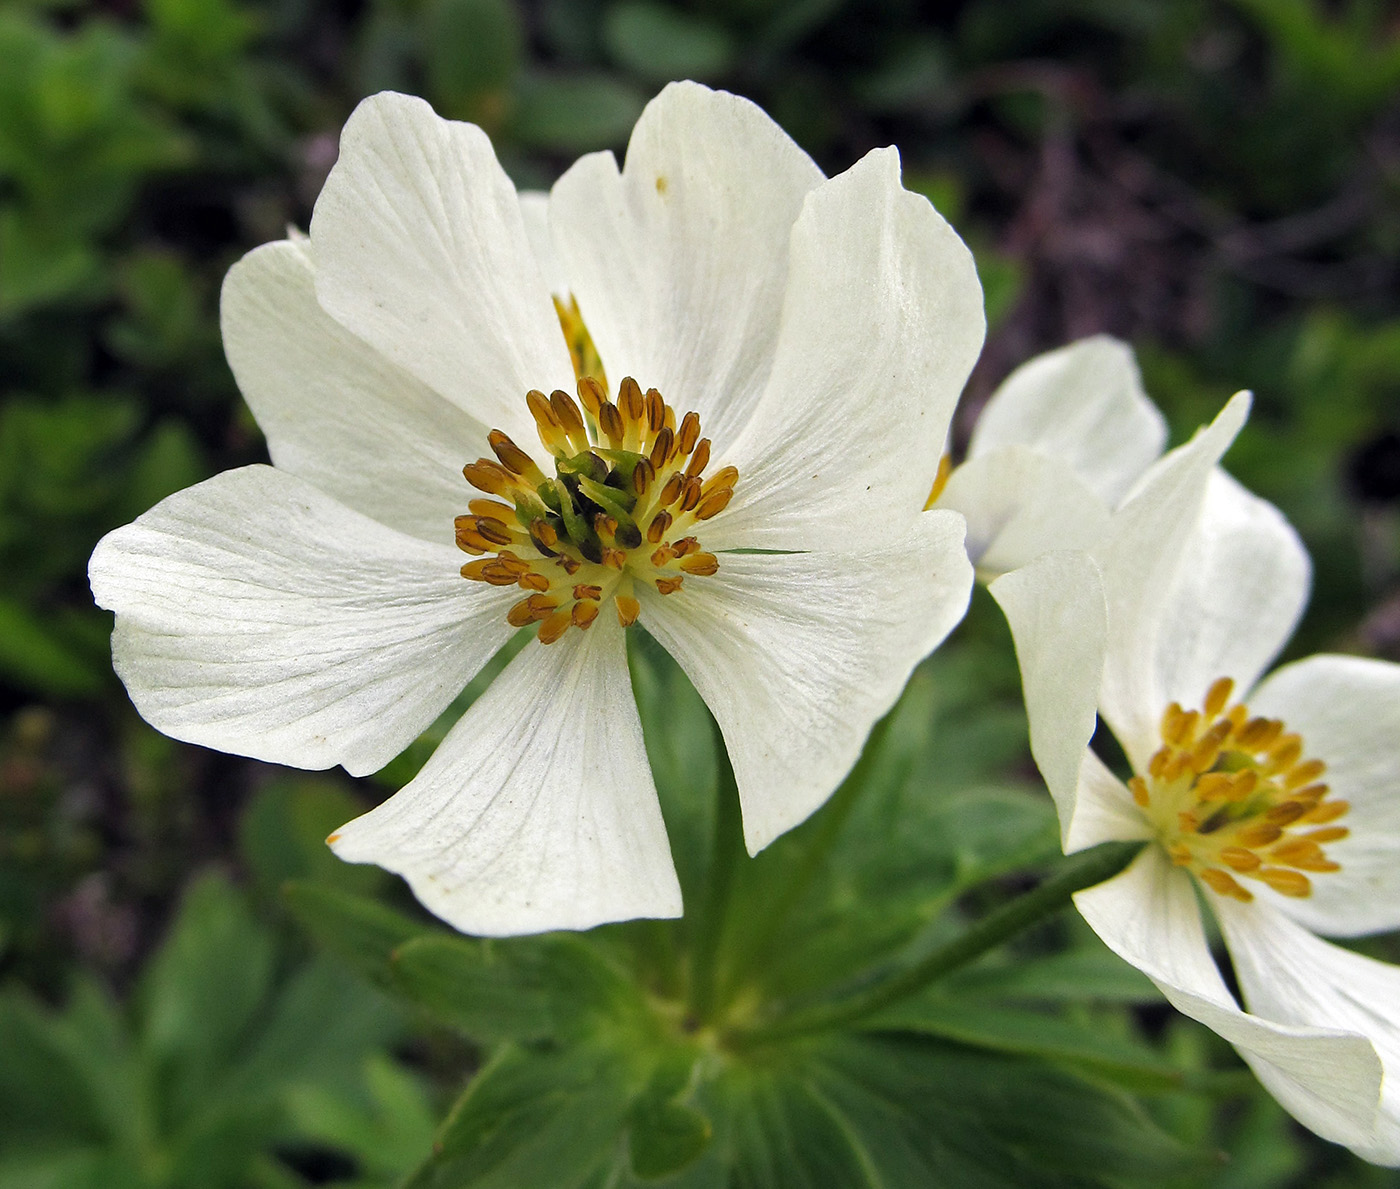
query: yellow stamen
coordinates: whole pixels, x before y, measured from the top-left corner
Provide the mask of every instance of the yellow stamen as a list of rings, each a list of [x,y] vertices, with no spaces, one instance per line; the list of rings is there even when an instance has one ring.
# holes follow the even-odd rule
[[[556,473],[548,477],[531,456],[506,434],[494,429],[487,437],[494,455],[465,465],[463,476],[487,497],[468,500],[469,515],[457,516],[453,526],[459,548],[481,556],[460,569],[464,578],[500,586],[516,585],[527,593],[507,611],[507,621],[517,628],[538,623],[537,636],[545,645],[561,639],[570,626],[588,630],[607,602],[615,602],[619,623],[629,627],[641,614],[634,584],[645,583],[664,596],[681,591],[686,577],[707,578],[720,571],[721,558],[703,550],[692,530],[727,507],[739,478],[736,467],[726,466],[706,478],[713,451],[710,440],[700,436],[700,419],[692,411],[679,418],[655,387],[644,391],[633,377],[624,377],[613,403],[600,371],[577,374],[578,401],[564,390],[529,390],[524,399]],[[559,306],[567,334],[572,313]]]
[[[579,311],[577,301],[571,297],[567,305],[556,296],[554,304],[571,358],[575,375],[581,385],[590,380],[605,391],[607,386],[606,376],[598,353]]]
[[[1286,731],[1282,721],[1249,716],[1243,703],[1228,705],[1235,686],[1229,678],[1219,678],[1206,691],[1199,711],[1173,702],[1164,711],[1158,725],[1162,745],[1151,756],[1145,773],[1131,778],[1128,787],[1134,801],[1154,825],[1171,862],[1189,870],[1215,893],[1248,903],[1253,897],[1237,877],[1261,882],[1284,896],[1307,897],[1313,889],[1308,875],[1340,871],[1340,864],[1326,854],[1323,846],[1349,837],[1348,828],[1329,825],[1349,810],[1345,801],[1328,800],[1329,786],[1317,780],[1327,769],[1322,759],[1305,758],[1303,737]]]
[[[549,616],[540,623],[537,634],[541,643],[550,644],[561,638],[572,622],[572,611],[565,609],[560,609]]]
[[[1206,868],[1199,872],[1200,879],[1219,894],[1245,902],[1250,902],[1253,898],[1251,893],[1244,888],[1230,875],[1226,872],[1215,868]]]
[[[1312,890],[1310,880],[1305,876],[1295,871],[1279,868],[1263,868],[1257,873],[1257,877],[1281,894],[1296,898],[1304,898],[1310,895]]]
[[[1222,677],[1213,682],[1206,694],[1203,704],[1203,712],[1208,719],[1213,719],[1220,715],[1228,701],[1234,685],[1233,680],[1227,677]]]

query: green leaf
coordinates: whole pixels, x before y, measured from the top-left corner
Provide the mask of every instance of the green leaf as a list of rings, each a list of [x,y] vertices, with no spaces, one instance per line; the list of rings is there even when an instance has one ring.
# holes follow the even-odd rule
[[[676,79],[711,80],[731,70],[735,54],[733,39],[724,27],[704,18],[667,5],[638,0],[611,5],[606,14],[603,27],[605,44],[614,59],[640,77],[656,84]]]
[[[158,422],[143,440],[127,471],[127,481],[118,506],[119,515],[134,518],[172,493],[198,483],[208,475],[201,447],[187,423],[170,418]]]
[[[235,59],[256,31],[254,19],[233,0],[146,0],[144,12],[163,49],[184,56],[187,64],[207,69],[219,63]]]
[[[519,12],[510,0],[432,0],[422,13],[422,32],[428,83],[434,103],[445,115],[485,122],[488,127],[499,121],[506,95],[518,71],[524,43],[524,32]]]
[[[170,1118],[179,1117],[199,1100],[201,1092],[224,1072],[248,1044],[259,1010],[272,985],[274,951],[270,937],[254,920],[241,898],[223,878],[209,874],[196,880],[187,890],[177,918],[162,947],[144,973],[142,991],[143,1047],[163,1074],[164,1104]]]
[[[35,307],[71,300],[91,298],[100,294],[103,284],[101,257],[94,245],[64,228],[56,229],[46,222],[14,208],[0,208],[0,322],[17,317]]]
[[[808,1092],[819,1097],[859,1158],[865,1173],[851,1184],[910,1187],[937,1184],[996,1187],[1026,1184],[1041,1186],[1105,1184],[1127,1177],[1159,1177],[1199,1172],[1204,1160],[1157,1128],[1128,1097],[1111,1092],[1037,1062],[993,1055],[929,1042],[910,1044],[907,1040],[837,1037],[814,1050],[804,1074]]]
[[[526,1049],[507,1046],[475,1077],[438,1132],[433,1155],[407,1180],[402,1189],[518,1189],[522,1186],[548,1186],[552,1189],[573,1189],[586,1184],[615,1161],[629,1101],[635,1091],[634,1076],[622,1054],[592,1045],[576,1044],[563,1049]]]
[[[434,932],[434,927],[422,924],[372,899],[327,886],[301,881],[292,881],[283,887],[283,897],[292,913],[316,941],[377,985],[393,989],[396,984],[390,961],[394,950],[411,939]]]
[[[921,997],[881,1012],[864,1024],[868,1031],[908,1031],[1002,1052],[1071,1062],[1132,1080],[1136,1088],[1162,1090],[1181,1086],[1183,1072],[1158,1055],[1154,1049],[1103,1026],[1103,1022],[1087,1023],[1023,1008],[956,1000],[941,995]]]
[[[395,950],[391,964],[398,989],[439,1019],[479,1041],[521,1040],[591,1034],[600,1019],[627,1023],[644,1017],[638,987],[603,956],[593,942],[571,936],[490,940],[438,936],[413,939]]]
[[[288,776],[273,780],[259,790],[247,804],[239,824],[239,848],[261,891],[274,897],[288,880],[308,880],[320,885],[368,895],[387,885],[387,873],[372,865],[346,863],[336,857],[324,840],[335,829],[364,812],[365,806],[347,789],[334,779],[320,776]]]
[[[343,1151],[352,1156],[363,1173],[377,1181],[395,1183],[405,1170],[415,1166],[430,1149],[438,1119],[425,1087],[414,1075],[381,1053],[366,1060],[362,1073],[365,1098],[346,1096],[343,1088],[326,1085],[296,1085],[287,1093],[287,1103],[296,1132],[314,1143]]]
[[[90,693],[102,686],[101,677],[86,657],[58,635],[49,624],[12,600],[0,598],[0,676],[13,685],[57,697]]]
[[[274,1001],[263,1008],[264,1024],[229,1071],[222,1089],[226,1097],[266,1098],[276,1087],[316,1084],[337,1088],[355,1081],[368,1058],[401,1041],[406,1033],[405,1014],[395,1003],[329,958],[319,957],[298,968],[279,988]]]
[[[10,1155],[0,1156],[0,1189],[148,1189],[150,1183],[127,1157],[106,1151],[77,1149],[56,1153]]]
[[[695,1055],[687,1053],[683,1059],[663,1068],[651,1079],[646,1088],[634,1101],[628,1114],[628,1152],[632,1174],[644,1181],[666,1178],[693,1164],[706,1149],[713,1135],[713,1125],[705,1115],[676,1099],[688,1090]]]
[[[645,99],[637,90],[607,75],[578,73],[566,75],[537,75],[528,79],[521,88],[510,129],[522,143],[538,148],[573,153],[580,153],[624,144],[644,105]]]
[[[0,1081],[0,1152],[25,1147],[79,1146],[103,1141],[108,1133],[105,1117],[84,1069],[83,1056],[54,1018],[27,998],[13,992],[0,997]]]
[[[960,892],[997,876],[1033,867],[1059,850],[1054,812],[1047,798],[1004,787],[972,788],[945,795],[908,786],[901,778],[882,790],[874,773],[831,858],[824,886],[816,889],[784,935],[784,942],[763,957],[757,971],[772,994],[787,997],[805,994],[895,954],[932,929],[947,930],[946,910]],[[780,839],[767,862],[776,867],[803,846],[803,835],[795,830],[790,844]],[[759,903],[768,900],[760,888],[745,894]],[[763,874],[763,857],[753,865],[752,878]],[[800,831],[819,827],[816,819]]]
[[[1134,1004],[1161,1002],[1161,994],[1148,978],[1096,941],[1092,945],[1041,958],[1016,960],[995,964],[982,963],[957,972],[946,981],[945,986],[950,995],[972,999],[986,998],[1064,1002],[1068,1001]]]
[[[132,363],[151,369],[173,366],[190,355],[207,332],[203,285],[195,272],[177,253],[147,249],[133,252],[120,262],[116,279],[125,312],[107,325],[106,340],[113,351]]]
[[[712,724],[703,700],[678,665],[656,641],[642,631],[628,631],[628,656],[632,683],[642,725],[649,764],[657,786],[685,902],[698,903],[703,897],[711,854],[707,841],[712,834],[718,768]]]
[[[478,1040],[535,1039],[553,1035],[555,1028],[550,991],[535,963],[521,964],[511,943],[499,943],[444,936],[415,938],[393,951],[392,966],[398,988],[435,1017]]]
[[[184,1107],[192,1117],[172,1135],[164,1156],[167,1163],[167,1184],[185,1189],[242,1189],[249,1182],[252,1169],[265,1149],[274,1141],[282,1121],[281,1105],[272,1094],[220,1103],[215,1107],[198,1094]]]

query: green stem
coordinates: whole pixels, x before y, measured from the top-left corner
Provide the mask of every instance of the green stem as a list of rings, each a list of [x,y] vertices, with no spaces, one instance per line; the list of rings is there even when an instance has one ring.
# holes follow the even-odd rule
[[[1064,909],[1075,892],[1099,883],[1119,873],[1135,858],[1144,844],[1135,841],[1106,843],[1067,858],[1050,877],[1028,892],[989,913],[952,942],[932,952],[916,964],[878,984],[843,1001],[820,1005],[732,1038],[739,1044],[762,1043],[832,1029],[858,1022],[914,994],[1023,931]]]
[[[731,984],[753,973],[758,962],[777,951],[774,943],[791,913],[799,903],[826,860],[849,816],[867,779],[869,771],[888,734],[893,711],[876,724],[858,761],[819,814],[808,846],[761,925],[738,954],[729,973]]]
[[[744,852],[741,814],[736,781],[721,731],[712,719],[717,768],[716,797],[712,852],[704,904],[699,916],[691,949],[689,1013],[697,1022],[707,1022],[714,1008],[718,983],[718,959],[739,858]]]

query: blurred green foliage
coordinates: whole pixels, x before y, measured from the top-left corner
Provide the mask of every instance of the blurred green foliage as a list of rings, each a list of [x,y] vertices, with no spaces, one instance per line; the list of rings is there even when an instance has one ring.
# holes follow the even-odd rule
[[[359,1187],[388,1186],[430,1141],[433,1113],[422,1085],[384,1051],[404,1034],[404,1018],[358,980],[323,960],[287,964],[286,946],[251,914],[245,898],[220,877],[204,876],[190,885],[168,937],[151,959],[125,1007],[90,978],[75,979],[62,1012],[47,1009],[14,987],[0,997],[0,1185],[15,1189],[222,1189],[284,1189],[308,1183],[296,1172],[331,1147],[355,1174],[336,1181]]]
[[[548,1042],[509,1013],[549,1012],[529,996],[468,1018],[452,988],[507,958],[428,931],[416,916],[381,945],[396,960],[376,977],[446,1025],[403,1014],[299,948],[277,906],[284,879],[349,904],[395,885],[329,858],[318,839],[381,791],[335,776],[308,782],[171,743],[138,722],[110,670],[106,618],[91,605],[83,571],[100,535],[204,475],[265,457],[218,347],[217,296],[223,272],[245,250],[307,221],[343,121],[360,97],[386,86],[426,95],[443,114],[482,123],[521,186],[545,186],[579,153],[622,146],[643,103],[668,78],[693,77],[755,98],[830,172],[878,144],[899,144],[908,186],[930,196],[976,249],[993,329],[960,428],[1003,374],[1033,352],[1100,329],[1131,339],[1179,441],[1239,386],[1256,390],[1258,410],[1228,464],[1296,522],[1316,560],[1315,602],[1295,646],[1400,654],[1400,35],[1383,0],[965,0],[935,9],[906,0],[110,0],[12,0],[0,7],[0,781],[0,1184],[85,1186],[232,1184],[388,1183],[422,1153],[439,1086],[463,1073],[474,1049],[444,1039],[444,1025],[499,1050],[452,1142],[527,1086],[510,1053]],[[779,936],[737,930],[722,983],[765,997],[801,997],[861,961],[917,952],[1054,850],[1048,809],[1027,768],[1013,666],[1000,620],[980,600],[970,622],[916,679],[889,728],[870,794],[837,823],[822,814],[743,871],[745,897],[787,897]],[[1163,1024],[1139,982],[1097,953],[1074,921],[1025,964],[977,967],[898,1024],[926,1036],[920,1078],[974,1077],[949,1046],[1000,1044],[1003,1058],[1095,1086],[1144,1090],[1155,1125],[1193,1151],[1225,1148],[1234,1162],[1181,1183],[1238,1187],[1395,1184],[1295,1130],[1267,1098],[1245,1087],[1219,1103],[1163,1087],[1163,1079],[1226,1067],[1229,1054],[1195,1028]],[[854,1095],[894,1134],[932,1123],[888,1113],[910,1071],[865,1042],[707,1091],[708,1138],[665,1062],[629,1072],[609,1125],[629,1134],[626,1177],[656,1175],[726,1143],[745,1145],[751,1183],[765,1184],[763,1136],[809,1127],[812,1099]],[[688,899],[704,881],[715,764],[695,695],[639,641],[635,679],[643,700],[689,708],[646,728]],[[640,925],[606,933],[617,964],[641,962],[657,994],[678,977],[657,934]],[[589,1045],[557,1072],[560,1086],[586,1081],[616,1053]],[[839,860],[802,875],[803,849],[839,826]],[[387,1052],[410,1033],[428,1053],[413,1074]],[[429,751],[431,739],[385,771],[383,785],[402,783]],[[530,1138],[536,1117],[504,1112],[501,1134]],[[742,1136],[731,1129],[757,1112],[774,1125]],[[195,874],[211,861],[236,872],[236,883]],[[294,1022],[345,1016],[323,1036]]]

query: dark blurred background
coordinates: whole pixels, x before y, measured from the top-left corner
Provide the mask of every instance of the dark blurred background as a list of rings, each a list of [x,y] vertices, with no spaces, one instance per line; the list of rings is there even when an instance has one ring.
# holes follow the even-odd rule
[[[1330,648],[1400,658],[1400,13],[1381,0],[975,0],[933,6],[900,0],[374,0],[362,3],[151,0],[147,4],[11,0],[0,7],[0,971],[13,1007],[0,1015],[0,1053],[26,1046],[50,1065],[204,1008],[231,994],[202,957],[211,936],[244,967],[273,972],[245,990],[273,1019],[375,1018],[354,1043],[354,1101],[335,1097],[345,1080],[325,1053],[286,1056],[302,1087],[275,1123],[246,1123],[231,1185],[384,1184],[422,1149],[433,1117],[432,1067],[461,1057],[378,1012],[330,975],[288,1007],[305,955],[277,932],[276,882],[326,862],[316,840],[365,801],[348,778],[300,776],[170,742],[139,721],[110,669],[107,616],[91,606],[84,565],[97,538],[175,490],[266,454],[222,357],[216,314],[221,276],[244,251],[307,222],[346,117],[361,97],[387,87],[426,96],[441,114],[483,124],[521,187],[546,187],[580,152],[622,147],[643,104],[667,79],[692,77],[754,98],[831,173],[880,144],[900,147],[907,186],[927,194],[974,248],[987,295],[990,337],[959,416],[962,434],[997,381],[1031,354],[1099,330],[1129,339],[1178,442],[1241,386],[1257,392],[1256,412],[1228,465],[1297,524],[1317,562],[1314,602],[1294,651]],[[1293,1134],[1289,1156],[1257,1184],[1319,1184],[1317,1159],[1347,1184],[1392,1184],[1387,1175],[1304,1150]],[[7,1163],[0,1143],[0,1189],[87,1184]],[[128,1183],[99,1162],[103,1185],[184,1183],[178,1169]],[[181,933],[152,958],[195,874]]]

